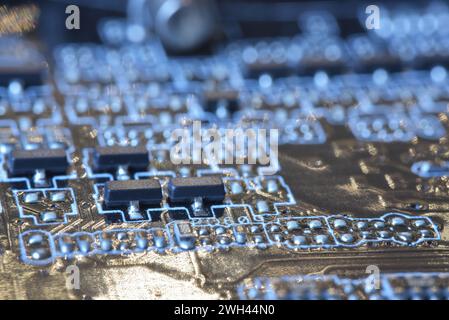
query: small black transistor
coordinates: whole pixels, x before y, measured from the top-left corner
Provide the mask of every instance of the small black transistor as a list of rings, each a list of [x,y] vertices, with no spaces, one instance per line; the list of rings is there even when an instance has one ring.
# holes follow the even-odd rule
[[[107,206],[120,206],[127,205],[132,201],[137,201],[141,204],[159,204],[162,199],[162,191],[160,183],[157,179],[144,179],[140,180],[124,180],[108,181],[105,186],[104,198]]]
[[[119,166],[125,166],[131,168],[138,169],[142,169],[146,168],[149,164],[149,154],[145,146],[127,147],[129,146],[113,146],[111,147],[99,147],[95,148],[93,161],[96,169],[115,169]]]
[[[21,83],[25,87],[36,86],[44,84],[44,79],[46,76],[46,69],[38,69],[22,70],[18,69],[14,70],[8,70],[2,69],[0,72],[0,86],[7,86],[13,81],[17,81]]]
[[[172,178],[169,183],[168,187],[169,199],[173,202],[189,202],[194,201],[195,198],[201,198],[206,201],[219,202],[223,201],[225,197],[225,189],[224,184],[221,178],[216,176],[205,176],[203,177],[188,177]]]
[[[65,149],[36,149],[34,150],[13,150],[9,157],[9,167],[10,171],[13,175],[24,174],[29,174],[33,173],[37,170],[44,170],[52,172],[65,172],[69,164],[68,165],[67,155]]]

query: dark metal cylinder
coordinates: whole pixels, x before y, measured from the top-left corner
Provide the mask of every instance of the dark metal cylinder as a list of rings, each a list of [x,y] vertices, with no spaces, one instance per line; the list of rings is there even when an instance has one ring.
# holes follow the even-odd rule
[[[153,26],[156,33],[161,39],[164,45],[170,50],[183,52],[193,50],[199,47],[208,41],[212,36],[216,30],[216,14],[213,0],[149,0],[149,7]]]

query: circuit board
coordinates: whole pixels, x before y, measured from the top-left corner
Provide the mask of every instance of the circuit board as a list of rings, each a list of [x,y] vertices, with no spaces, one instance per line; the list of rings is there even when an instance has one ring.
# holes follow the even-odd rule
[[[71,43],[60,45],[47,56],[31,42],[11,37],[0,37],[0,264],[0,299],[248,299],[447,299],[449,295],[448,221],[449,201],[449,78],[444,65],[449,61],[448,28],[443,26],[449,13],[447,4],[433,3],[411,12],[406,20],[400,10],[390,9],[380,29],[342,36],[338,19],[329,12],[301,12],[299,23],[302,32],[296,36],[230,40],[206,55],[173,56],[156,37],[137,44],[125,38],[127,21],[112,18],[98,26],[103,43]],[[173,163],[173,130],[182,129],[189,133],[198,122],[203,129],[252,129],[278,133],[278,157],[269,164],[248,163],[249,153],[232,162],[223,161],[232,150],[226,149],[213,161]],[[373,269],[380,273],[378,289],[369,285]],[[79,279],[73,282],[74,271]]]

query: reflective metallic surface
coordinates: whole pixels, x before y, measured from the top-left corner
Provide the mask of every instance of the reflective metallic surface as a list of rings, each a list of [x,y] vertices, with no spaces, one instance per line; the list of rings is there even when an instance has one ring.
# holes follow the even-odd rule
[[[93,29],[88,28],[86,10],[79,34],[72,30],[59,45],[42,50],[45,45],[36,33],[0,38],[0,299],[441,299],[448,299],[449,127],[448,29],[444,27],[449,15],[449,7],[443,3],[416,6],[408,3],[407,15],[397,7],[381,7],[381,29],[366,30],[363,6],[330,5],[317,8],[312,4],[241,2],[216,3],[218,17],[212,13],[211,1],[132,1],[121,16],[100,16]],[[171,138],[175,129],[185,129],[192,137],[195,123],[206,129],[252,129],[266,133],[276,130],[278,155],[269,166],[264,162],[249,163],[250,150],[236,156],[229,140],[215,159],[176,164],[170,156],[177,142]],[[216,22],[222,25],[226,39],[216,44],[212,42]],[[97,27],[101,42],[75,41],[94,32]],[[378,273],[379,286],[374,288],[366,281]],[[203,44],[210,45],[211,52],[194,51]],[[266,149],[254,151],[260,158]],[[259,10],[269,5],[273,12]],[[235,162],[224,162],[230,154]]]

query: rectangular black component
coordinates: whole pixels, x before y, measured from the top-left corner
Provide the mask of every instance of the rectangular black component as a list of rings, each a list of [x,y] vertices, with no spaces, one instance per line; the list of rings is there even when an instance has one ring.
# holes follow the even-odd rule
[[[149,164],[149,154],[145,146],[128,147],[122,146],[114,146],[112,147],[98,147],[95,149],[93,162],[96,169],[115,169],[119,166],[125,166],[136,169],[145,169]]]
[[[298,72],[294,68],[286,64],[278,64],[272,63],[274,64],[257,64],[247,65],[245,71],[248,78],[254,79],[258,79],[261,75],[266,74],[270,75],[273,79],[274,78],[288,77],[296,74]]]
[[[172,178],[169,183],[168,190],[170,201],[175,202],[193,201],[194,198],[201,197],[203,200],[220,202],[224,200],[225,194],[225,188],[221,177],[213,176],[205,176],[203,177],[194,177]]]
[[[10,155],[9,160],[9,166],[10,170],[13,175],[22,174],[34,173],[34,171],[40,169],[52,172],[65,172],[68,166],[68,162],[65,149],[37,149],[33,150],[13,150]]]
[[[16,70],[0,70],[0,85],[5,87],[9,85],[13,81],[19,81],[24,87],[37,86],[44,84],[44,79],[46,75],[44,70],[36,69],[32,69],[28,70],[26,69],[22,70],[18,69]]]
[[[141,180],[126,180],[108,181],[105,186],[104,197],[107,206],[115,206],[128,205],[130,201],[138,201],[142,204],[159,204],[162,199],[162,191],[160,183],[157,179],[145,179]]]
[[[220,105],[221,103],[225,107],[230,114],[232,114],[238,111],[240,107],[239,106],[239,95],[238,91],[228,90],[230,91],[205,91],[204,96],[205,103],[204,103],[206,111],[209,112],[215,113]]]

